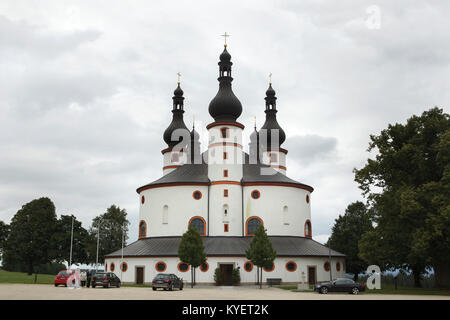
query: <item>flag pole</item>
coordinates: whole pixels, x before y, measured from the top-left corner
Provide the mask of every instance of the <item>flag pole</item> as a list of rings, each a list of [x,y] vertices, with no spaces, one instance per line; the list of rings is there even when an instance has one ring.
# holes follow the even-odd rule
[[[72,221],[71,234],[71,238],[70,253],[69,266],[69,270],[71,270],[72,260],[73,244],[73,237],[74,221],[74,217],[72,214]]]
[[[98,228],[97,243],[97,247],[96,262],[96,272],[98,269],[98,261],[99,245],[99,236],[100,224],[100,220],[98,223]]]
[[[124,240],[124,232],[125,222],[122,227],[122,244],[121,261],[120,269],[121,271],[121,283],[122,281],[123,267],[122,263],[123,265],[123,256]]]

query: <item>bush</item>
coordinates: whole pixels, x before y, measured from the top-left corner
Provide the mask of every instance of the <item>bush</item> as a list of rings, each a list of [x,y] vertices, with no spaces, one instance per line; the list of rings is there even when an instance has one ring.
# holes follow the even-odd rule
[[[216,284],[217,285],[221,285],[221,279],[222,281],[221,274],[220,268],[216,268],[214,274],[214,280]]]
[[[233,269],[232,274],[232,279],[233,285],[238,284],[239,284],[241,280],[240,276],[240,272],[239,269]]]

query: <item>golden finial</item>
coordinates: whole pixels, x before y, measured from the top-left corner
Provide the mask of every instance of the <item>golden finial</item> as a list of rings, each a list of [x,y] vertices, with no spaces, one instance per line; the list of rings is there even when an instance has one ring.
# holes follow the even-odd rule
[[[225,40],[224,47],[227,47],[227,42],[226,44],[227,37],[231,36],[225,32],[223,35],[220,35],[224,37],[224,42]]]
[[[272,83],[272,73],[269,73],[269,85],[273,84]]]
[[[178,84],[180,84],[180,80],[181,74],[180,72],[177,73],[178,79]]]

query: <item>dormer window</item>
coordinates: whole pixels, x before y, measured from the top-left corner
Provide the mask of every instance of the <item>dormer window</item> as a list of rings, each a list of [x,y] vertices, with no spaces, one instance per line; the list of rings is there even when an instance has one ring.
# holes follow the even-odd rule
[[[229,138],[230,134],[229,133],[229,128],[222,128],[220,129],[221,133],[221,137],[224,138]]]

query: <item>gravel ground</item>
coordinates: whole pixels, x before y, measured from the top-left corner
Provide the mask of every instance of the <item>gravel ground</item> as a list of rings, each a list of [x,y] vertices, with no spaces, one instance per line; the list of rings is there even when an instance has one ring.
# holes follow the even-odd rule
[[[354,295],[338,293],[323,295],[315,293],[295,292],[273,288],[265,288],[261,289],[254,287],[198,287],[193,289],[185,287],[182,291],[154,291],[150,288],[123,287],[106,289],[104,288],[87,288],[73,289],[62,287],[55,287],[51,285],[19,284],[0,284],[0,300],[65,300],[69,299],[80,300],[122,300],[126,299],[135,300],[266,300],[376,300],[434,300],[439,299],[450,300],[450,296],[420,295],[394,295],[366,294]]]

